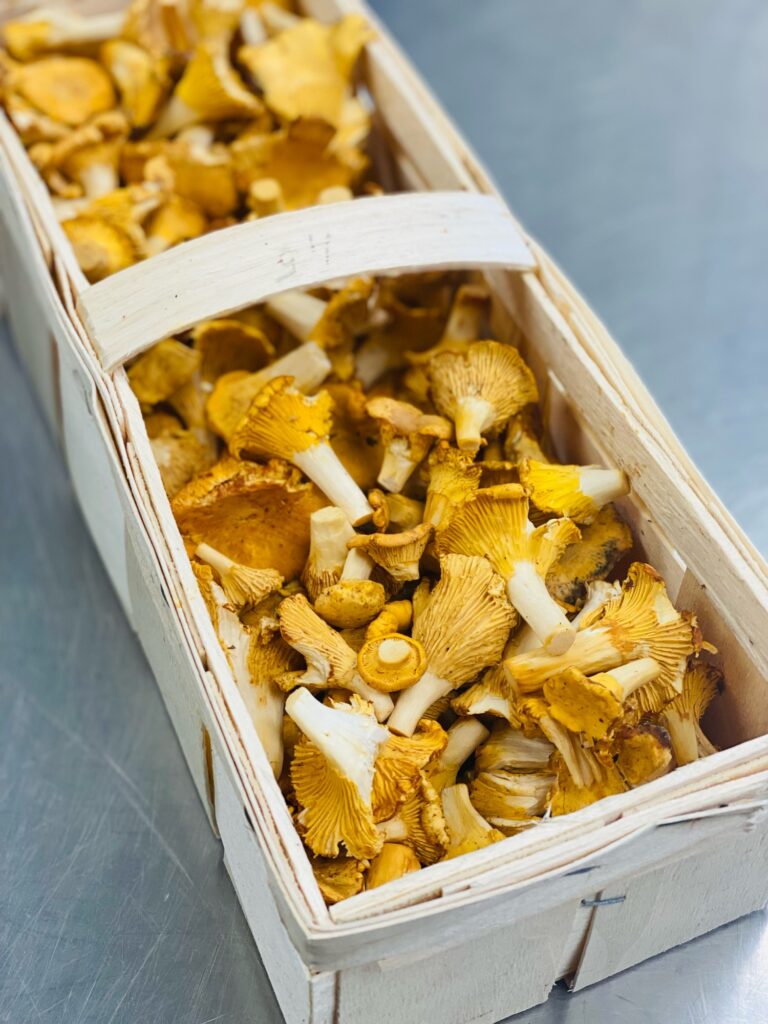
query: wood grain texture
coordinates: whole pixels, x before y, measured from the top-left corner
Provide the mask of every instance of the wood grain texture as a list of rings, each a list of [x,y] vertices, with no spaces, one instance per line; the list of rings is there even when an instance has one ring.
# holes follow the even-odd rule
[[[624,895],[624,902],[619,905],[596,907],[583,953],[572,986],[574,992],[764,906],[768,899],[768,875],[764,869],[768,860],[768,823],[764,822],[748,831],[717,840],[710,845],[672,863],[646,872],[602,892],[603,896]]]
[[[86,289],[78,298],[78,310],[106,371],[112,369],[164,337],[184,330],[204,319],[230,313],[288,289],[309,287],[352,275],[434,269],[496,267],[530,269],[536,264],[506,207],[494,197],[463,193],[431,192],[369,197],[281,214],[227,228],[184,243],[148,261],[138,263]]]

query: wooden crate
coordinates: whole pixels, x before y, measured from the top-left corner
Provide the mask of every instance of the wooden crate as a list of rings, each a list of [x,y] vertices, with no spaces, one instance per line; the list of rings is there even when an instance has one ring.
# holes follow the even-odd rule
[[[378,198],[283,215],[206,236],[89,287],[54,217],[49,197],[7,121],[0,119],[0,255],[13,334],[68,463],[79,501],[118,593],[153,667],[202,800],[222,840],[227,865],[287,1021],[342,1024],[495,1021],[544,1000],[556,978],[568,976],[579,989],[765,904],[768,788],[768,570],[696,471],[631,368],[579,295],[502,206],[488,177],[382,29],[369,48],[365,71],[395,184],[437,194]],[[634,489],[622,508],[633,526],[641,553],[664,573],[672,600],[697,612],[708,638],[718,645],[729,686],[708,728],[723,751],[659,780],[460,859],[431,867],[327,909],[198,593],[122,363],[128,356],[172,331],[282,291],[355,272],[456,265],[482,268],[494,292],[499,334],[523,331],[526,356],[538,376],[550,429],[564,458],[600,461],[626,469]],[[329,18],[363,6],[351,0],[306,0],[306,13]],[[237,277],[214,270],[235,265]]]

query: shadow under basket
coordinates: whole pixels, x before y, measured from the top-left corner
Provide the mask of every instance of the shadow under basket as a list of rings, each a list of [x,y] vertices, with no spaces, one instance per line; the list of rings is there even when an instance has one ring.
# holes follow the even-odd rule
[[[378,37],[368,48],[364,72],[390,181],[402,193],[301,210],[231,227],[184,244],[91,286],[86,282],[54,215],[50,198],[7,119],[0,119],[0,255],[9,316],[18,350],[67,461],[79,502],[120,599],[150,661],[211,824],[221,837],[226,864],[288,1024],[459,1024],[497,1021],[545,1000],[556,979],[567,977],[578,990],[757,908],[768,901],[768,699],[768,569],[692,464],[634,372],[583,300],[540,248],[521,230],[469,150],[381,26]],[[619,505],[636,538],[635,556],[651,562],[664,576],[672,603],[695,612],[729,684],[704,724],[721,751],[660,779],[465,856],[435,865],[327,908],[199,593],[123,363],[163,337],[277,294],[359,273],[377,274],[455,267],[482,277],[492,291],[494,334],[517,342],[538,380],[547,427],[560,459],[614,466],[627,472],[633,490]],[[318,0],[301,5],[306,12],[327,19],[352,10],[375,17],[355,0]]]

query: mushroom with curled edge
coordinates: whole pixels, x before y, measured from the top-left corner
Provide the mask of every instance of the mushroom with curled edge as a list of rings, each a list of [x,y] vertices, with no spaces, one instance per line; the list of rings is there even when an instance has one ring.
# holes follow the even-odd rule
[[[390,696],[368,685],[357,671],[357,654],[338,633],[317,614],[302,594],[297,594],[283,600],[278,611],[280,630],[284,640],[306,659],[306,669],[292,677],[281,680],[280,685],[290,688],[297,686],[306,686],[321,689],[336,688],[343,689],[360,696],[371,704],[379,721],[386,721],[394,705]]]
[[[391,818],[400,806],[413,796],[420,787],[422,772],[429,773],[429,768],[447,744],[447,734],[437,722],[423,719],[412,737],[391,736],[380,748],[375,766],[372,802],[374,819],[377,823]]]
[[[427,659],[423,645],[413,638],[402,633],[388,633],[367,639],[358,652],[358,670],[363,679],[376,689],[386,693],[399,692],[415,684],[422,676],[427,668]]]
[[[263,110],[263,103],[247,86],[230,62],[226,37],[213,37],[198,42],[171,96],[148,133],[147,138],[154,139],[172,136],[186,127],[200,123],[249,119],[258,116]]]
[[[591,523],[603,506],[627,494],[629,490],[629,484],[626,474],[619,470],[595,466],[564,465],[538,462],[534,459],[523,458],[518,465],[520,481],[528,492],[532,502],[540,512],[571,518],[579,524]]]
[[[257,606],[262,600],[282,587],[284,580],[280,573],[271,568],[255,569],[239,563],[204,542],[195,549],[195,556],[210,565],[215,571],[228,600],[237,612]]]
[[[417,406],[385,396],[377,396],[368,400],[366,407],[368,414],[378,422],[381,439],[384,446],[384,457],[378,476],[378,483],[387,491],[397,493],[401,491],[417,467],[428,454],[436,440],[449,440],[454,430],[451,423],[443,417],[423,413]]]
[[[635,725],[623,727],[617,734],[614,745],[616,769],[629,787],[635,787],[654,780],[668,773],[674,766],[674,757],[670,737],[666,729],[656,723],[648,721],[642,721]]]
[[[207,402],[207,415],[212,428],[227,442],[249,410],[251,404],[266,383],[280,377],[291,377],[292,388],[309,392],[320,386],[331,371],[331,363],[323,350],[313,342],[308,342],[285,354],[263,369],[253,373],[242,370],[231,371],[219,377]]]
[[[553,675],[572,667],[587,675],[609,670],[638,658],[652,657],[662,667],[654,686],[666,690],[669,700],[678,692],[684,666],[689,656],[701,649],[702,643],[695,616],[675,609],[668,597],[663,579],[652,567],[643,563],[632,563],[619,596],[598,607],[593,613],[582,620],[571,647],[562,654],[552,655],[543,648],[513,656],[505,661],[505,671],[523,692],[535,692]]]
[[[631,551],[634,543],[631,530],[618,514],[613,505],[608,505],[599,511],[591,523],[581,527],[581,536],[579,541],[568,546],[549,570],[546,580],[548,589],[554,598],[569,609],[580,609],[587,597],[590,585],[606,579],[620,560]]]
[[[424,522],[430,523],[437,529],[445,526],[452,515],[468,500],[474,496],[479,487],[482,470],[480,465],[473,463],[472,455],[454,448],[444,442],[436,444],[427,461],[428,479],[426,500],[424,510]]]
[[[131,388],[139,402],[144,406],[151,406],[166,400],[191,379],[199,369],[202,355],[175,339],[169,338],[160,342],[138,357],[128,369],[128,378]]]
[[[428,524],[422,524],[400,533],[380,533],[365,535],[357,534],[348,543],[349,552],[360,549],[376,564],[380,566],[395,580],[400,583],[418,580],[420,575],[419,563],[432,534],[432,527]]]
[[[354,481],[329,444],[329,437],[332,424],[332,399],[325,390],[310,398],[294,388],[290,377],[278,377],[268,382],[255,397],[246,414],[233,433],[229,443],[231,453],[238,458],[268,458],[276,456],[291,462],[313,481],[333,504],[343,509],[353,526],[361,525],[371,518],[373,511],[364,494]]]
[[[360,859],[371,859],[379,852],[384,840],[374,824],[371,804],[375,762],[380,748],[389,736],[387,730],[378,724],[369,704],[354,696],[350,705],[339,704],[323,705],[303,687],[291,693],[286,702],[286,711],[305,737],[297,743],[290,771],[291,782],[300,807],[299,820],[306,843],[317,856],[336,857],[342,843],[350,856]]]
[[[351,13],[332,25],[324,25],[310,18],[302,18],[278,31],[274,37],[259,44],[239,47],[237,58],[261,89],[266,104],[283,122],[304,121],[320,121],[335,129],[341,127],[345,113],[345,105],[352,97],[352,78],[355,67],[365,45],[374,35],[363,18]]]
[[[111,79],[103,67],[95,61],[87,58],[54,55],[24,64],[17,64],[7,59],[3,87],[5,96],[16,95],[42,114],[72,128],[79,127],[92,118],[115,108],[116,97]]]
[[[553,520],[535,529],[528,519],[529,503],[527,495],[521,485],[509,484],[478,491],[474,498],[463,505],[437,535],[436,546],[438,553],[453,551],[469,555],[484,555],[505,580],[508,599],[534,631],[547,650],[559,654],[565,652],[573,641],[576,632],[561,608],[548,592],[545,582],[546,575],[568,545],[578,539],[579,531],[575,524],[566,519]]]
[[[433,864],[442,858],[449,842],[440,797],[429,781],[426,775],[422,772],[417,786],[411,795],[398,808],[396,814],[376,826],[380,835],[385,842],[401,843],[411,847],[422,865]]]
[[[452,420],[455,426],[457,447],[474,455],[483,443],[483,435],[491,431],[500,431],[513,415],[529,404],[538,400],[538,390],[534,376],[514,347],[494,341],[477,341],[464,352],[442,352],[432,357],[428,365],[430,393],[438,412]]]
[[[503,582],[485,558],[454,555],[443,556],[440,562],[441,576],[431,593],[424,609],[415,619],[412,634],[424,647],[427,657],[428,668],[418,682],[401,693],[389,722],[390,730],[410,736],[423,714],[436,700],[472,679],[485,667],[498,662],[516,616],[505,596]]]
[[[116,83],[123,111],[133,127],[139,130],[148,127],[154,119],[161,105],[166,99],[171,87],[171,81],[167,60],[155,58],[140,46],[124,39],[112,38],[105,42],[100,51],[100,59]]]

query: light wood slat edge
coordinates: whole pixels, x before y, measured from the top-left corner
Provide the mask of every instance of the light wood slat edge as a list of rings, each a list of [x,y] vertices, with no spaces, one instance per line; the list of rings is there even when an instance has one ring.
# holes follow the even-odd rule
[[[336,204],[312,207],[239,225],[184,243],[146,262],[139,263],[87,289],[79,295],[78,310],[105,369],[110,370],[156,342],[213,316],[223,315],[292,288],[304,288],[355,274],[400,272],[429,267],[434,269],[496,267],[526,270],[536,264],[509,211],[497,197],[461,192],[428,192],[369,197]]]

